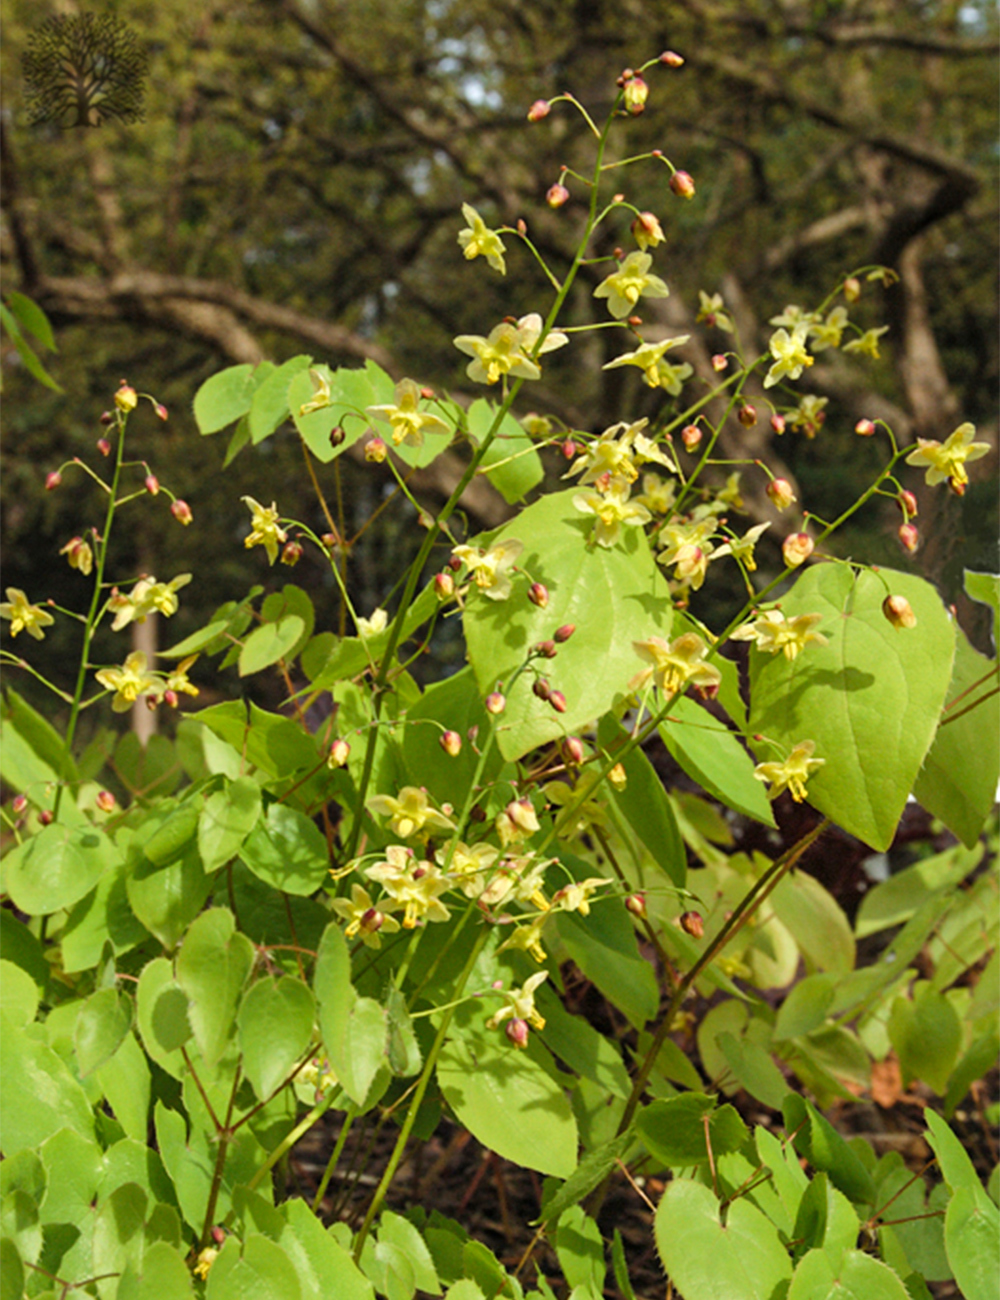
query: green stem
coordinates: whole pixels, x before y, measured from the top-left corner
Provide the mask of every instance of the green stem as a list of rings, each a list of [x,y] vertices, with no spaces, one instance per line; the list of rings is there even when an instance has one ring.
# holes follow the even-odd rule
[[[387,1192],[402,1158],[422,1102],[452,1021],[455,1007],[443,1012],[441,1022],[425,1063],[418,1083],[389,1161],[370,1203],[354,1244],[354,1259],[359,1261],[364,1244],[373,1222],[381,1209]],[[456,997],[460,997],[489,934],[488,928],[484,926],[473,946],[453,991]]]
[[[353,1106],[347,1109],[340,1133],[325,1169],[312,1204],[312,1213],[317,1214],[324,1198],[327,1188],[342,1154],[343,1150],[357,1114]],[[331,1102],[336,1094],[331,1094]],[[331,1103],[327,1102],[324,1111]]]

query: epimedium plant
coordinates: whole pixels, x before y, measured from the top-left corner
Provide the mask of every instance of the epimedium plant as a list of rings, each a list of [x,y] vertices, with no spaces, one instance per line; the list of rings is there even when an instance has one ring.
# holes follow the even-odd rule
[[[56,616],[79,619],[82,655],[70,689],[44,679],[69,713],[63,735],[9,688],[4,704],[7,853],[3,861],[3,1293],[226,1298],[232,1296],[553,1297],[534,1250],[546,1238],[574,1300],[600,1297],[610,1268],[622,1296],[634,1295],[621,1233],[606,1243],[597,1220],[610,1180],[670,1171],[651,1222],[673,1291],[686,1299],[928,1296],[927,1282],[953,1277],[971,1300],[988,1295],[996,1272],[996,1172],[986,1189],[947,1120],[996,1056],[996,871],[982,861],[999,765],[990,709],[998,666],[974,650],[931,586],[915,576],[836,558],[824,543],[876,495],[899,502],[903,546],[915,547],[917,499],[900,479],[905,462],[962,493],[968,462],[986,451],[970,426],[902,448],[886,424],[861,421],[855,434],[886,440],[886,464],[862,498],[833,521],[805,512],[780,544],[781,566],[763,577],[754,553],[768,525],[739,530],[739,469],[712,456],[724,420],[757,421],[750,394],[759,382],[774,431],[820,432],[824,401],[792,388],[824,348],[876,354],[883,327],[860,328],[847,313],[882,267],[848,274],[819,308],[785,307],[763,356],[750,356],[720,295],[703,292],[699,320],[730,339],[713,361],[717,382],[691,400],[692,365],[670,357],[689,337],[657,338],[636,313],[641,301],[669,294],[650,253],[665,241],[660,220],[615,191],[624,167],[663,166],[678,201],[694,197],[694,181],[660,153],[608,162],[611,131],[645,105],[648,68],[681,62],[672,52],[621,77],[613,111],[601,126],[571,94],[530,108],[536,123],[561,102],[583,116],[595,139],[591,175],[564,170],[546,198],[558,210],[574,184],[588,200],[575,259],[560,274],[546,263],[524,225],[495,230],[467,203],[458,245],[502,275],[512,240],[537,262],[553,292],[551,306],[454,340],[487,395],[465,405],[375,367],[335,370],[308,357],[223,370],[197,392],[193,411],[203,435],[236,425],[228,457],[294,423],[329,529],[324,535],[249,496],[247,545],[292,566],[310,545],[326,556],[354,636],[318,629],[310,596],[295,583],[229,603],[153,665],[138,651],[106,666],[91,661],[96,630],[174,613],[188,576],[111,578],[111,545],[122,507],[164,494],[182,525],[192,512],[125,450],[139,395],[123,381],[99,442],[107,477],[75,459],[48,478],[84,471],[104,488],[107,514],[62,550],[92,587],[86,613],[55,609],[8,588],[9,633],[41,638]],[[514,1267],[400,1186],[407,1151],[433,1134],[445,1113],[499,1156],[545,1177],[534,1239]],[[389,465],[425,532],[418,553],[380,609],[362,614],[347,583],[348,529],[326,502],[317,470],[363,439],[366,458]],[[635,367],[662,402],[656,414],[593,433],[513,410],[550,355],[593,327],[622,330],[626,348],[609,366]],[[831,895],[796,865],[830,822],[886,850],[911,790],[961,841],[871,890],[852,926]],[[820,1110],[871,1086],[873,1068],[890,1062],[936,1095],[926,1132],[944,1180],[932,1189],[899,1158],[841,1138]],[[280,672],[289,694],[281,713],[236,700],[184,714],[174,740],[121,738],[107,770],[102,745],[74,745],[84,709],[174,706],[196,693],[194,662],[217,656],[241,677]],[[825,820],[778,858],[737,852],[718,805],[773,827],[772,799],[810,801]],[[571,486],[539,494],[498,530],[470,538],[458,530],[460,497],[477,472],[517,504],[541,484],[545,449],[556,448]],[[339,1113],[338,1138],[312,1203],[283,1195],[282,1162],[329,1111]],[[422,690],[409,671],[440,619],[460,616],[469,665]],[[448,502],[433,516],[411,496],[406,476],[458,441],[468,465]],[[747,599],[727,627],[711,631],[694,610],[709,565],[727,564]],[[340,1159],[361,1129],[393,1134],[356,1214]],[[621,1030],[603,1034],[559,998],[567,960],[615,1007]],[[562,315],[581,270],[605,263],[594,293],[611,320],[571,326]],[[656,735],[705,796],[666,790],[642,745]],[[782,1116],[783,1133],[748,1125],[728,1098],[742,1092]],[[625,220],[638,248],[601,259],[594,235]],[[781,514],[796,505],[792,487],[753,460]],[[877,962],[857,967],[856,940],[893,930]],[[969,594],[997,608],[997,578],[968,574]],[[724,647],[750,642],[748,688]],[[7,665],[40,676],[17,649],[0,651]],[[324,696],[334,705],[317,729],[310,706]]]

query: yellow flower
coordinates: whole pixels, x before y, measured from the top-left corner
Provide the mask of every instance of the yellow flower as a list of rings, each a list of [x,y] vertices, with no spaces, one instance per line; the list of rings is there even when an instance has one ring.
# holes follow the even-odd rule
[[[459,840],[453,851],[450,870],[466,897],[474,899],[480,897],[486,887],[486,878],[500,854],[499,848],[483,841],[471,847]],[[447,849],[439,849],[435,857],[439,865],[443,865],[447,858]]]
[[[399,923],[387,913],[396,908],[396,902],[378,908],[362,885],[354,883],[351,889],[351,899],[337,898],[331,900],[331,907],[341,918],[348,921],[344,932],[346,938],[351,939],[359,935],[366,946],[376,948],[381,947],[381,932],[391,933],[399,931]]]
[[[845,344],[842,350],[846,353],[856,352],[878,359],[880,355],[878,344],[880,337],[888,332],[889,326],[885,326],[868,330],[858,338],[852,340]]]
[[[275,503],[268,509],[249,496],[245,496],[241,498],[252,512],[252,530],[245,539],[245,547],[249,549],[259,544],[264,546],[270,563],[272,564],[277,560],[279,546],[286,542],[287,534],[279,525],[279,514]]]
[[[584,916],[589,915],[590,909],[590,897],[599,888],[612,882],[612,878],[589,878],[583,881],[573,883],[558,890],[551,901],[554,909],[571,912],[577,911]]]
[[[603,366],[604,370],[626,366],[635,366],[643,372],[644,381],[650,388],[662,388],[676,396],[681,390],[681,383],[693,373],[691,366],[686,363],[673,365],[663,360],[665,353],[672,348],[689,342],[689,334],[664,340],[658,343],[644,342],[638,349],[621,355]]]
[[[758,618],[742,626],[730,635],[732,640],[753,641],[758,650],[774,654],[783,653],[789,661],[794,660],[809,642],[826,645],[828,637],[812,629],[823,620],[821,614],[803,614],[788,620],[780,610],[774,609],[765,612]]]
[[[491,600],[506,600],[511,591],[511,578],[508,572],[523,550],[523,543],[516,539],[508,539],[494,544],[486,549],[463,544],[453,548],[452,554],[465,565],[479,590]]]
[[[200,690],[189,681],[187,674],[199,655],[195,654],[182,660],[173,671],[166,676],[163,682],[164,692],[183,693],[196,697]]]
[[[787,788],[796,802],[802,802],[806,796],[806,782],[812,771],[824,765],[825,760],[812,757],[816,747],[814,741],[806,740],[795,745],[787,759],[782,762],[766,762],[757,765],[754,770],[755,778],[770,785],[767,796],[773,800]]]
[[[560,839],[570,840],[584,834],[592,833],[595,826],[605,830],[609,829],[605,804],[588,796],[576,809],[570,822],[561,826],[558,833]],[[561,810],[577,798],[578,792],[563,781],[552,781],[541,788],[549,803]]]
[[[451,888],[451,881],[435,864],[427,860],[419,861],[400,846],[391,846],[387,851],[387,861],[367,868],[364,875],[381,883],[391,898],[404,909],[403,928],[412,929],[422,920],[440,922],[450,920],[450,910],[439,901],[439,896]]]
[[[137,651],[128,655],[123,666],[100,670],[94,675],[101,685],[115,692],[112,707],[115,712],[126,712],[140,696],[151,695],[159,699],[163,692],[163,686],[159,679],[147,672],[147,656],[142,652]]]
[[[58,552],[67,556],[70,567],[78,569],[85,577],[91,573],[93,565],[93,552],[91,546],[80,537],[75,537]]]
[[[494,328],[488,337],[465,335],[454,338],[455,347],[474,358],[465,372],[476,382],[494,384],[507,375],[529,379],[539,379],[542,370],[531,356],[542,330],[541,317],[535,312],[514,323],[504,322]],[[563,346],[569,340],[563,332],[551,331],[538,351],[539,355]]]
[[[735,327],[732,317],[725,308],[722,296],[717,293],[710,296],[703,290],[699,290],[699,310],[696,318],[696,322],[704,322],[711,327],[716,327],[728,333],[734,332]]]
[[[718,668],[702,661],[709,649],[701,637],[693,633],[686,633],[669,643],[659,636],[652,636],[645,641],[633,642],[634,651],[651,665],[632,678],[627,687],[631,691],[637,689],[651,678],[659,689],[666,694],[673,695],[683,690],[688,683],[705,687],[719,686],[722,674]]]
[[[541,943],[541,935],[549,916],[551,912],[542,912],[526,925],[518,925],[507,940],[497,948],[497,953],[510,949],[526,951],[539,963],[546,960],[547,955]]]
[[[331,391],[328,378],[322,371],[310,368],[309,373],[310,379],[313,385],[313,398],[308,402],[301,405],[299,409],[299,416],[302,417],[332,405]]]
[[[192,574],[181,574],[169,583],[157,582],[156,577],[145,576],[137,581],[129,595],[114,590],[108,602],[108,608],[116,614],[111,629],[116,632],[134,621],[142,624],[149,614],[155,611],[169,617],[177,611],[179,603],[175,592],[192,581]]]
[[[194,1274],[206,1280],[213,1264],[219,1253],[218,1249],[214,1247],[205,1247],[199,1254],[193,1267]]]
[[[504,245],[498,233],[487,227],[476,210],[470,204],[462,204],[462,214],[469,226],[458,233],[458,241],[463,250],[465,258],[471,260],[480,255],[485,256],[490,266],[505,275]]]
[[[360,638],[364,640],[372,637],[384,631],[388,623],[388,616],[387,611],[381,608],[376,608],[370,618],[358,617],[357,622],[357,631]]]
[[[975,431],[975,426],[967,422],[960,425],[946,440],[943,444],[936,440],[917,439],[918,448],[905,458],[908,464],[929,467],[924,480],[931,486],[948,479],[953,488],[963,488],[969,482],[964,462],[978,460],[990,450],[990,443],[971,441]]]
[[[638,465],[653,461],[675,472],[677,466],[655,441],[645,436],[642,431],[648,423],[647,418],[632,423],[621,422],[606,429],[597,441],[590,443],[586,450],[573,464],[563,477],[567,478],[585,469],[581,484],[594,483],[608,475],[621,477],[631,484],[638,476]]]
[[[776,326],[781,326],[793,329],[805,328],[816,323],[819,318],[816,312],[806,312],[796,305],[788,305],[780,315],[770,319],[769,323]]]
[[[801,397],[797,408],[788,414],[788,423],[792,429],[803,431],[809,439],[814,438],[826,418],[824,409],[828,403],[829,399],[811,394],[806,394]]]
[[[521,988],[514,988],[508,991],[496,990],[505,999],[505,1005],[486,1021],[486,1028],[494,1029],[511,1017],[526,1021],[538,1030],[544,1029],[546,1022],[536,1009],[534,1003],[534,992],[548,976],[549,971],[540,971],[529,977]]]
[[[741,538],[734,538],[714,550],[712,558],[717,559],[727,554],[731,554],[742,563],[748,571],[753,572],[758,568],[754,554],[754,549],[756,542],[764,531],[771,526],[768,522],[753,527]]]
[[[648,274],[653,258],[646,252],[631,252],[620,264],[617,270],[605,278],[594,291],[593,297],[608,299],[609,312],[617,320],[631,315],[640,297],[663,298],[669,296],[669,288],[659,276]]]
[[[392,442],[397,446],[403,443],[418,448],[423,445],[425,431],[431,433],[449,433],[450,429],[447,423],[437,416],[419,410],[420,388],[414,380],[405,378],[396,385],[395,392],[396,404],[377,405],[366,408],[366,413],[372,420],[390,423]]]
[[[813,323],[809,328],[809,334],[810,346],[813,352],[819,352],[826,349],[839,347],[842,334],[848,323],[848,313],[844,307],[838,306],[831,311],[824,322]]]
[[[541,828],[530,799],[526,797],[509,802],[505,809],[496,816],[495,826],[504,849],[510,844],[526,840]]]
[[[666,240],[660,221],[653,212],[643,210],[632,224],[631,230],[641,251],[645,251],[649,247],[655,247]]]
[[[611,548],[618,539],[622,526],[640,526],[652,518],[646,507],[636,501],[629,501],[630,484],[623,477],[612,477],[605,491],[586,490],[574,495],[573,504],[580,512],[595,514],[597,521],[593,534],[596,543],[605,548]]]
[[[713,554],[714,548],[709,539],[716,529],[716,519],[709,515],[702,519],[668,524],[660,533],[662,548],[658,556],[659,563],[675,566],[675,577],[681,581],[688,583],[697,591],[703,584],[710,558]]]
[[[676,495],[676,485],[673,479],[663,480],[655,473],[645,473],[642,479],[643,493],[635,498],[636,503],[645,505],[653,514],[666,514],[673,506]]]
[[[814,358],[808,354],[805,347],[807,326],[800,325],[795,327],[791,335],[785,328],[779,328],[770,339],[769,348],[774,361],[763,382],[763,388],[772,387],[783,378],[798,379],[802,373],[803,369],[814,364]]]
[[[40,607],[31,604],[22,590],[14,588],[6,588],[8,602],[0,603],[0,617],[11,621],[11,636],[16,637],[20,632],[25,630],[36,640],[44,639],[42,627],[54,624],[54,618]]]
[[[409,839],[427,827],[454,830],[454,824],[449,818],[431,807],[425,789],[405,785],[400,791],[398,798],[385,795],[376,795],[367,801],[368,808],[380,816],[389,816],[392,831],[404,839]]]

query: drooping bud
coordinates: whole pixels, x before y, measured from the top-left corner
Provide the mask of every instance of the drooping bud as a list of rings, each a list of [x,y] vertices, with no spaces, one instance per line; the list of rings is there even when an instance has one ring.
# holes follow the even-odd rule
[[[566,762],[573,765],[578,766],[583,763],[585,756],[584,748],[581,740],[578,737],[572,736],[566,738],[562,743],[562,750],[563,756]]]
[[[504,710],[506,706],[506,700],[504,695],[500,691],[496,691],[488,695],[485,701],[485,708],[487,712],[494,716],[501,714]]]
[[[677,68],[683,65],[685,61],[681,55],[672,50],[665,50],[659,57],[659,62],[671,68]]]
[[[624,108],[631,115],[639,115],[644,111],[649,92],[648,85],[641,75],[636,74],[624,84]]]
[[[548,696],[548,702],[554,710],[559,713],[564,713],[567,707],[567,703],[564,694],[558,690],[551,690]]]
[[[529,1027],[526,1021],[518,1017],[514,1017],[505,1023],[505,1034],[514,1047],[522,1050],[527,1047],[529,1036]]]
[[[449,599],[453,596],[455,587],[454,580],[450,571],[444,571],[435,575],[434,581],[436,594],[439,600],[445,601]]]
[[[50,491],[54,490],[62,483],[62,477],[60,471],[53,471],[47,474],[45,482],[45,490]]]
[[[106,410],[100,415],[99,420],[100,424],[104,426],[108,426],[112,424],[115,418],[111,411]]]
[[[687,171],[679,170],[672,174],[669,184],[674,194],[687,200],[693,198],[695,194],[695,184],[693,179]]]
[[[680,916],[679,923],[682,929],[689,935],[696,938],[701,938],[704,933],[704,925],[702,916],[698,913],[694,911],[687,911]]]
[[[533,123],[541,120],[547,116],[551,110],[551,105],[547,100],[539,99],[534,102],[529,109],[527,116],[528,120]]]
[[[685,449],[690,453],[695,451],[702,441],[703,435],[701,428],[695,424],[690,424],[683,428],[681,434],[682,439]]]
[[[187,502],[182,499],[177,499],[172,502],[170,509],[172,514],[176,520],[185,526],[189,525],[193,520],[193,516],[190,508]]]
[[[791,533],[782,543],[782,550],[785,562],[788,567],[798,567],[808,559],[814,550],[814,543],[812,538],[804,532]]]
[[[565,439],[561,445],[561,452],[565,459],[570,460],[576,456],[577,452],[577,445],[572,439]]]
[[[350,745],[344,738],[337,738],[332,745],[327,760],[327,765],[330,769],[334,769],[342,767],[347,763],[350,752]]]
[[[714,371],[720,373],[726,370],[729,364],[728,359],[724,354],[714,354],[711,359],[711,364]]]
[[[536,697],[543,700],[548,700],[551,692],[551,687],[546,679],[540,677],[535,680],[532,686],[532,690]]]
[[[377,436],[367,441],[364,448],[365,459],[370,462],[377,463],[381,463],[385,461],[388,453],[387,445],[382,438]]]
[[[569,640],[577,628],[574,624],[566,624],[557,629],[552,637],[556,642],[561,644]]]
[[[757,418],[757,411],[753,405],[746,403],[740,407],[737,414],[739,421],[744,427],[751,428],[756,424]]]
[[[778,413],[774,413],[770,419],[770,425],[775,434],[782,435],[786,429],[786,420],[784,416]]]
[[[436,400],[437,395],[434,389],[427,385],[425,385],[420,388],[420,396],[425,400],[432,401]]]
[[[280,559],[282,564],[293,567],[299,562],[303,553],[303,548],[301,543],[294,539],[287,542],[283,548]]]
[[[655,247],[664,242],[665,238],[661,223],[655,214],[649,211],[642,211],[631,225],[631,230],[640,248],[644,251],[649,247]]]
[[[111,443],[107,438],[101,437],[96,441],[96,447],[102,456],[107,457],[111,451]]]
[[[618,790],[624,790],[627,785],[627,775],[623,764],[619,761],[611,769],[608,774],[608,779],[614,788]]]
[[[176,691],[172,689],[167,689],[164,693],[163,698],[164,702],[171,708],[178,708],[179,697]],[[148,705],[151,700],[147,700]]]
[[[439,737],[439,743],[444,751],[451,757],[457,757],[461,751],[462,745],[462,738],[455,730],[447,730]]]
[[[531,584],[528,593],[528,598],[533,604],[542,609],[546,608],[549,602],[549,594],[547,589],[541,582],[535,582]]]
[[[858,435],[864,437],[872,437],[876,432],[876,427],[873,421],[867,418],[862,418],[856,423],[854,432]]]
[[[162,421],[166,421],[169,415],[168,410],[162,403],[154,403],[154,409],[157,416]]]
[[[644,918],[647,916],[646,895],[642,892],[630,895],[625,898],[625,906],[628,911],[637,917]]]
[[[158,708],[159,700],[154,695],[148,695],[144,697],[146,706],[149,712],[154,712]],[[171,694],[174,696],[173,703],[175,706],[177,699],[176,692],[165,692],[164,699],[166,699],[166,695]]]
[[[914,553],[918,549],[919,541],[919,535],[916,526],[909,523],[905,523],[899,526],[897,535],[902,545],[907,552]]]
[[[39,822],[44,826],[50,825],[54,820],[52,810],[44,809],[39,812]]]
[[[97,808],[103,812],[108,813],[112,812],[116,806],[116,798],[112,792],[105,790],[100,790],[95,797],[95,801]]]
[[[128,385],[127,381],[122,379],[118,390],[115,394],[115,403],[119,410],[125,412],[129,412],[135,409],[138,399],[137,395],[134,389]]]
[[[518,218],[516,225],[517,233],[524,238],[527,234],[528,229],[526,221],[522,218]]]
[[[546,194],[546,202],[551,208],[556,209],[564,205],[570,199],[570,194],[567,188],[561,183],[556,183],[549,188]]]
[[[160,487],[159,480],[155,474],[150,473],[146,477],[144,481],[145,490],[151,495],[155,496],[159,493]]]
[[[344,429],[339,425],[335,425],[331,430],[329,436],[329,441],[332,448],[336,448],[344,443],[346,435]]]
[[[786,479],[778,478],[768,484],[766,490],[767,495],[778,510],[783,510],[796,501],[791,485]]]
[[[883,614],[893,627],[900,630],[914,627],[917,621],[914,611],[906,598],[900,595],[888,595],[882,605]]]
[[[901,490],[896,499],[897,504],[907,518],[912,518],[917,516],[918,512],[918,504],[917,499],[914,493],[908,490]]]
[[[845,299],[848,303],[852,303],[858,300],[861,296],[862,288],[860,281],[855,277],[849,277],[844,281],[843,290]]]
[[[453,554],[447,562],[447,567],[454,573],[458,573],[462,567],[462,560]]]
[[[549,639],[536,644],[535,649],[539,654],[546,658],[551,659],[556,657],[558,650],[554,640]]]
[[[12,802],[12,810],[15,815],[19,815],[24,812],[27,807],[28,803],[27,797],[22,793],[15,796]]]

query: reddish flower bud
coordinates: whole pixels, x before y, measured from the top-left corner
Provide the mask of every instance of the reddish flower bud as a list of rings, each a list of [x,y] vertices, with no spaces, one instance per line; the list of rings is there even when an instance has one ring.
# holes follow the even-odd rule
[[[554,640],[546,640],[536,644],[535,648],[536,652],[549,659],[555,658],[558,652],[558,650]]]
[[[158,418],[165,422],[168,418],[168,409],[162,403],[156,403],[153,407]]]
[[[118,390],[115,394],[115,403],[119,410],[126,412],[130,412],[136,407],[138,399],[137,395],[134,389],[123,379]]]
[[[556,183],[549,188],[546,194],[546,202],[551,208],[556,209],[564,205],[570,199],[570,194],[567,188],[561,183]]]
[[[193,520],[193,516],[190,508],[187,502],[182,499],[177,499],[172,502],[170,509],[172,514],[176,520],[185,526],[189,525]]]
[[[420,397],[426,400],[436,400],[436,392],[432,387],[425,385],[420,388]]]
[[[332,769],[343,767],[347,763],[350,752],[350,746],[348,742],[342,738],[339,738],[333,742],[327,758],[327,766]]]
[[[112,812],[116,806],[116,799],[112,792],[105,790],[100,790],[95,798],[97,808],[106,813]]]
[[[852,303],[858,300],[861,296],[862,288],[860,281],[855,277],[849,277],[844,281],[843,290],[845,299],[848,303]]]
[[[703,435],[701,428],[695,424],[685,426],[682,430],[681,435],[685,449],[689,452],[694,452],[701,443]]]
[[[12,810],[16,816],[24,812],[27,807],[28,803],[27,797],[22,793],[15,796],[12,802]]]
[[[917,619],[911,606],[906,598],[900,595],[888,595],[882,605],[882,611],[887,620],[898,630],[911,628],[916,625]]]
[[[96,441],[96,447],[102,456],[107,457],[111,451],[111,442],[106,438],[102,437]]]
[[[157,709],[159,702],[156,696],[150,695],[143,697],[148,711],[153,712]],[[177,697],[175,692],[169,691],[164,693],[164,699],[169,704],[176,707]],[[173,701],[166,700],[167,695],[173,695]]]
[[[856,423],[854,432],[858,435],[865,437],[870,437],[874,435],[876,431],[876,427],[873,421],[866,418],[862,418]]]
[[[766,489],[766,493],[778,510],[783,510],[796,501],[791,484],[785,479],[779,478],[770,482]]]
[[[106,410],[100,415],[99,420],[100,423],[105,426],[111,425],[114,421],[114,416],[111,411]]]
[[[756,424],[757,418],[757,411],[753,405],[747,403],[740,407],[737,414],[739,421],[744,427],[751,428]]]
[[[53,471],[47,474],[45,482],[45,490],[50,491],[54,490],[62,483],[62,477],[60,471]]]
[[[917,550],[919,543],[919,535],[917,529],[913,524],[905,523],[899,526],[897,535],[902,545],[907,552],[913,553]]]
[[[562,750],[563,756],[566,762],[573,765],[578,766],[583,763],[585,756],[584,748],[581,740],[577,737],[567,737],[562,743]]]
[[[778,413],[771,415],[770,423],[772,430],[778,435],[782,435],[786,429],[786,420],[784,416]]]
[[[548,700],[551,693],[551,688],[547,680],[543,678],[537,678],[532,685],[532,691],[539,699]]]
[[[645,893],[639,893],[630,895],[625,898],[625,906],[628,911],[634,915],[644,919],[647,915],[647,910]]]
[[[541,582],[535,582],[531,584],[528,593],[528,598],[533,604],[542,609],[546,608],[549,602],[549,594],[547,589]]]
[[[693,178],[685,171],[680,170],[674,172],[669,183],[671,189],[676,196],[689,200],[695,196],[695,184]]]
[[[384,922],[385,918],[384,914],[375,907],[370,907],[362,914],[359,924],[359,929],[366,934],[374,934],[381,928]]]
[[[177,692],[172,689],[169,689],[164,692],[163,700],[169,707],[174,708],[178,707],[179,699]],[[147,699],[147,705],[152,708],[155,708],[155,702],[151,697]]]
[[[462,567],[462,560],[453,555],[447,562],[447,566],[452,572],[456,573],[460,571]]]
[[[50,825],[54,819],[52,811],[47,809],[44,809],[39,812],[39,821],[44,826]]]
[[[336,425],[331,430],[329,436],[329,441],[332,448],[340,446],[345,440],[346,435],[344,430],[340,425]]]
[[[649,92],[648,85],[642,76],[637,74],[627,81],[624,86],[624,108],[631,115],[639,115],[644,111]]]
[[[681,915],[679,919],[679,924],[684,931],[691,936],[697,938],[701,938],[704,933],[704,925],[702,916],[698,913],[694,911],[688,911]]]
[[[282,564],[293,567],[299,562],[303,553],[303,548],[301,544],[298,540],[289,540],[283,548],[280,559]]]
[[[158,479],[154,474],[150,473],[146,477],[144,481],[145,490],[151,495],[155,496],[159,493],[160,487]]]
[[[719,693],[719,682],[713,682],[706,684],[696,684],[694,687],[695,693],[703,700],[713,700],[717,698]]]
[[[503,712],[506,706],[506,700],[504,695],[499,691],[494,691],[485,699],[485,708],[487,712],[494,716],[498,715]]]
[[[564,694],[558,690],[551,690],[548,697],[548,702],[555,711],[559,713],[564,713],[567,707],[567,703]]]
[[[569,640],[577,628],[574,624],[566,624],[557,629],[554,634],[553,638],[557,643],[561,644]]]
[[[669,67],[674,68],[682,66],[685,61],[681,55],[672,50],[666,50],[659,57],[659,62]]]
[[[436,594],[439,600],[448,600],[453,596],[455,587],[454,580],[450,571],[445,571],[435,575],[434,581]]]
[[[388,449],[386,444],[382,438],[377,436],[367,441],[364,448],[365,460],[374,463],[381,463],[385,461],[388,453]]]
[[[518,1049],[525,1049],[528,1043],[529,1035],[529,1027],[526,1021],[518,1017],[514,1017],[505,1023],[505,1033],[510,1042]]]
[[[530,122],[536,122],[541,120],[547,116],[551,110],[551,105],[547,100],[539,99],[534,102],[529,109],[527,117]]]
[[[782,550],[785,562],[788,567],[798,567],[806,561],[814,550],[814,543],[812,538],[804,532],[797,532],[786,537],[782,544]]]
[[[211,1230],[211,1235],[213,1240],[217,1246],[221,1246],[226,1241],[226,1232],[225,1228],[219,1225],[214,1225]]]
[[[439,737],[439,743],[442,749],[451,757],[457,757],[461,751],[462,745],[462,738],[455,730],[447,730]]]
[[[561,452],[565,459],[570,460],[577,454],[577,445],[572,439],[566,439],[561,445]]]
[[[898,506],[908,518],[916,517],[918,513],[918,503],[914,493],[908,490],[901,490],[896,500]]]
[[[517,233],[523,237],[527,235],[527,231],[528,229],[526,221],[522,218],[518,218],[516,225]]]
[[[712,368],[718,373],[725,371],[729,365],[728,358],[723,354],[714,354],[711,359]]]

